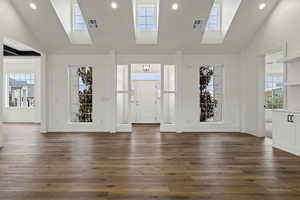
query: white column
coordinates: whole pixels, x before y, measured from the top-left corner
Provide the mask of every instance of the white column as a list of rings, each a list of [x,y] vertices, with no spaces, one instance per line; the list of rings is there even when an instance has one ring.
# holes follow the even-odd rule
[[[183,120],[185,119],[182,119],[183,114],[182,111],[182,79],[181,74],[182,76],[183,60],[183,55],[181,51],[177,51],[175,56],[176,74],[176,132],[178,133],[182,133],[183,131]]]
[[[3,40],[1,36],[0,39],[0,126],[1,126],[2,126],[3,109]],[[0,131],[0,147],[1,149],[3,146],[3,133],[4,132]],[[1,127],[0,127],[0,128],[1,131]]]
[[[40,123],[40,132],[42,133],[46,133],[48,132],[47,123],[48,125],[47,114],[48,114],[47,111],[48,111],[47,106],[48,101],[47,100],[48,95],[47,88],[47,76],[46,59],[46,55],[44,54],[42,54],[40,64],[40,104],[40,110],[41,114]]]
[[[109,85],[112,86],[109,88],[110,92],[110,105],[111,115],[110,132],[112,133],[116,133],[117,131],[117,112],[116,105],[117,107],[116,98],[116,78],[117,80],[116,73],[117,68],[116,67],[117,63],[116,56],[116,52],[117,51],[113,50],[109,53],[110,58],[110,62],[109,71],[110,80],[111,80]]]

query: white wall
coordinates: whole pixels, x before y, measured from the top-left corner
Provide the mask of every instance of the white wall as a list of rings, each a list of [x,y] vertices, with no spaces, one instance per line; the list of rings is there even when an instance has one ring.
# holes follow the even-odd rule
[[[0,17],[0,23],[1,27],[0,32],[0,80],[1,83],[4,81],[2,80],[3,74],[3,54],[2,56],[3,48],[3,41],[4,37],[5,37],[11,38],[17,41],[19,41],[32,47],[39,50],[41,49],[38,42],[26,26],[26,25],[23,21],[23,20],[18,14],[12,5],[9,0],[1,0],[0,3],[0,10],[1,16],[6,16],[4,17]],[[3,85],[1,84],[0,87],[0,105],[2,105],[2,101]],[[2,106],[0,106],[0,123],[2,120]],[[2,146],[2,136],[0,132],[0,146]]]
[[[264,134],[261,130],[261,110],[263,110],[263,104],[261,104],[261,84],[263,84],[261,80],[263,77],[260,76],[262,68],[264,68],[264,63],[263,56],[271,51],[280,48],[286,41],[288,45],[287,50],[288,56],[292,56],[300,52],[300,25],[298,27],[300,15],[300,0],[281,0],[268,18],[255,35],[247,48],[241,53],[242,81],[243,88],[242,91],[242,103],[241,115],[242,119],[241,126],[243,132],[247,132],[259,136],[264,136]]]
[[[183,55],[183,62],[182,77],[181,75],[183,85],[181,93],[183,107],[182,112],[183,120],[182,124],[184,132],[197,132],[201,131],[208,132],[240,132],[240,80],[239,55]],[[223,118],[222,122],[208,123],[199,124],[200,117],[199,92],[199,64],[223,65],[224,81],[223,106]]]
[[[48,78],[48,92],[49,96],[48,103],[48,132],[72,132],[76,131],[91,132],[105,132],[113,129],[111,124],[113,111],[112,110],[113,98],[112,100],[113,92],[113,78],[111,70],[113,69],[113,60],[110,55],[52,55],[47,58]],[[94,106],[93,119],[93,124],[82,124],[70,123],[69,98],[69,94],[68,69],[70,65],[87,66],[93,67],[93,94],[94,92],[93,101]]]
[[[40,67],[41,63],[40,58],[22,58],[4,57],[4,68],[3,72],[4,76],[3,81],[4,90],[3,95],[3,122],[25,122],[40,123]],[[7,86],[7,73],[35,73],[35,88],[34,88],[36,104],[34,108],[9,108],[7,102],[7,93],[8,95]]]
[[[112,123],[114,116],[114,84],[115,76],[114,72],[115,62],[114,57],[110,55],[52,55],[48,57],[47,66],[49,71],[48,76],[49,108],[48,127],[50,132],[71,132],[75,131],[94,132],[102,132],[113,131],[116,125]],[[182,107],[177,115],[181,117],[181,130],[187,132],[240,132],[240,84],[239,55],[183,55],[182,60],[181,71],[178,75],[177,78],[181,84],[178,88],[177,93],[182,103],[177,105]],[[205,124],[201,125],[199,121],[200,110],[199,103],[199,94],[198,87],[199,75],[198,68],[200,64],[219,64],[224,66],[225,87],[224,85],[223,122],[212,124]],[[93,85],[94,98],[93,99],[94,103],[93,124],[79,124],[69,123],[69,103],[68,76],[68,65],[93,66],[94,87]],[[116,55],[117,64],[143,63],[174,64],[176,55]]]

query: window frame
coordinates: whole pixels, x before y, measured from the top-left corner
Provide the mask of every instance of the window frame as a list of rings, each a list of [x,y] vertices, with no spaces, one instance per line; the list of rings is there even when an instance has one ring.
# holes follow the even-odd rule
[[[94,68],[93,66],[85,65],[87,66],[77,65],[69,65],[68,70],[67,76],[68,84],[68,105],[69,103],[68,110],[68,124],[91,125],[95,123],[94,114],[94,81],[95,83],[94,74]],[[82,67],[91,67],[92,69],[92,111],[91,116],[92,122],[79,122],[81,121],[76,122],[72,121],[72,105],[73,107],[72,100],[72,89],[71,70],[74,68],[79,69],[77,68],[81,68]]]
[[[221,111],[221,120],[219,121],[213,121],[201,122],[200,120],[202,119],[198,118],[198,122],[201,124],[199,125],[208,125],[219,124],[223,124],[225,123],[224,119],[225,113],[225,107],[224,105],[226,96],[225,91],[226,93],[225,86],[226,82],[225,81],[226,74],[225,73],[225,68],[223,64],[199,64],[197,68],[197,85],[199,85],[200,78],[199,71],[201,66],[205,66],[220,67],[222,70],[222,90]],[[200,98],[200,94],[199,87],[197,87],[198,104],[198,108],[199,112],[197,113],[201,114]]]
[[[265,81],[264,96],[264,100],[265,110],[280,110],[284,109],[285,101],[285,94],[284,77],[284,73],[281,75],[277,73],[265,73]],[[282,89],[282,105],[280,104],[275,104],[274,101],[274,93],[275,89],[279,89],[280,88]],[[266,92],[267,92],[271,90],[272,96],[271,95],[272,103],[273,107],[271,108],[267,107],[267,97]],[[280,80],[281,77],[283,79],[281,80],[282,84],[281,87],[277,87],[276,87],[275,83],[276,83],[275,79]],[[275,105],[281,108],[274,108],[274,104]],[[271,86],[271,87],[268,86],[272,85]],[[268,89],[270,90],[267,90]]]
[[[161,125],[164,126],[172,126],[176,125],[177,119],[176,115],[177,111],[177,96],[178,98],[177,91],[177,86],[178,88],[177,81],[177,68],[175,64],[161,64],[161,96],[160,100],[161,108],[160,114],[161,120]],[[166,120],[165,111],[166,106],[170,106],[170,101],[165,103],[166,95],[174,95],[174,118],[174,122],[171,122],[171,117],[170,120]],[[166,72],[171,70],[170,69],[169,67],[173,67],[174,69],[174,75],[171,79],[169,76],[170,75],[171,74]],[[172,88],[168,85],[170,84],[166,82],[166,80],[171,81],[173,82],[174,86],[174,88]],[[166,78],[167,76],[168,76],[168,78]],[[174,77],[174,81],[173,79]]]
[[[18,106],[14,107],[10,106],[9,101],[9,89],[10,85],[9,84],[9,80],[10,74],[25,74],[25,78],[27,73],[33,75],[33,79],[28,79],[34,81],[34,96],[35,102],[37,97],[36,94],[36,76],[37,78],[36,72],[26,71],[9,71],[5,73],[6,78],[5,80],[6,84],[5,93],[6,94],[5,101],[5,108],[9,109],[22,110],[26,109],[27,111],[28,109],[31,110],[36,109],[37,105],[36,104],[31,107],[21,107],[23,106],[17,107]],[[25,79],[26,81],[26,78]]]

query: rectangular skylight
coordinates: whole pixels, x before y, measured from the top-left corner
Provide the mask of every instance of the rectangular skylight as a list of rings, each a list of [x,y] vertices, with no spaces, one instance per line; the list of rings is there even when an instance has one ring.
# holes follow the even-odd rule
[[[202,40],[203,45],[204,44],[222,44],[226,36],[234,18],[240,5],[242,0],[215,0],[208,17],[207,24]]]
[[[151,7],[138,7],[137,12],[137,26],[138,30],[143,31],[151,31],[155,30],[155,7],[153,6],[149,6]]]
[[[206,30],[209,31],[220,31],[221,29],[221,9],[220,4],[214,4],[213,8],[211,10],[208,20]]]
[[[144,44],[148,45],[157,44],[158,39],[158,35],[159,13],[159,4],[160,0],[132,0],[133,4],[133,14],[134,26],[136,42],[138,44]]]
[[[53,7],[62,25],[72,44],[82,45],[83,44],[92,44],[92,41],[86,24],[84,18],[77,0],[50,0]]]
[[[72,24],[73,28],[72,26],[73,31],[82,31],[87,30],[87,26],[82,15],[80,8],[78,4],[79,3],[74,3],[73,6],[73,22]]]

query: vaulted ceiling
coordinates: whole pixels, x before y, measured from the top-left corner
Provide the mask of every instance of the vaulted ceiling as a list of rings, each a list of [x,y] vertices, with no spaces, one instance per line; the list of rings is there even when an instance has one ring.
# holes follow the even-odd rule
[[[263,0],[243,0],[238,10],[226,37],[222,44],[201,44],[201,42],[204,30],[194,30],[192,26],[195,19],[202,19],[207,20],[214,0],[176,0],[180,8],[176,11],[170,9],[175,0],[160,0],[159,26],[158,35],[158,44],[154,45],[137,45],[135,41],[132,0],[115,0],[118,4],[118,8],[113,10],[110,6],[111,0],[78,0],[83,15],[85,19],[96,19],[100,28],[89,30],[93,43],[92,45],[77,45],[71,44],[55,11],[49,0],[12,0],[14,5],[30,28],[37,39],[48,53],[72,53],[77,54],[100,53],[106,53],[112,50],[126,54],[170,54],[180,50],[186,53],[216,54],[225,53],[237,53],[251,40],[255,33],[263,23],[274,7],[279,0],[267,0],[267,7],[263,10],[259,10],[258,6]],[[37,3],[38,10],[32,10],[28,5],[32,2]]]

